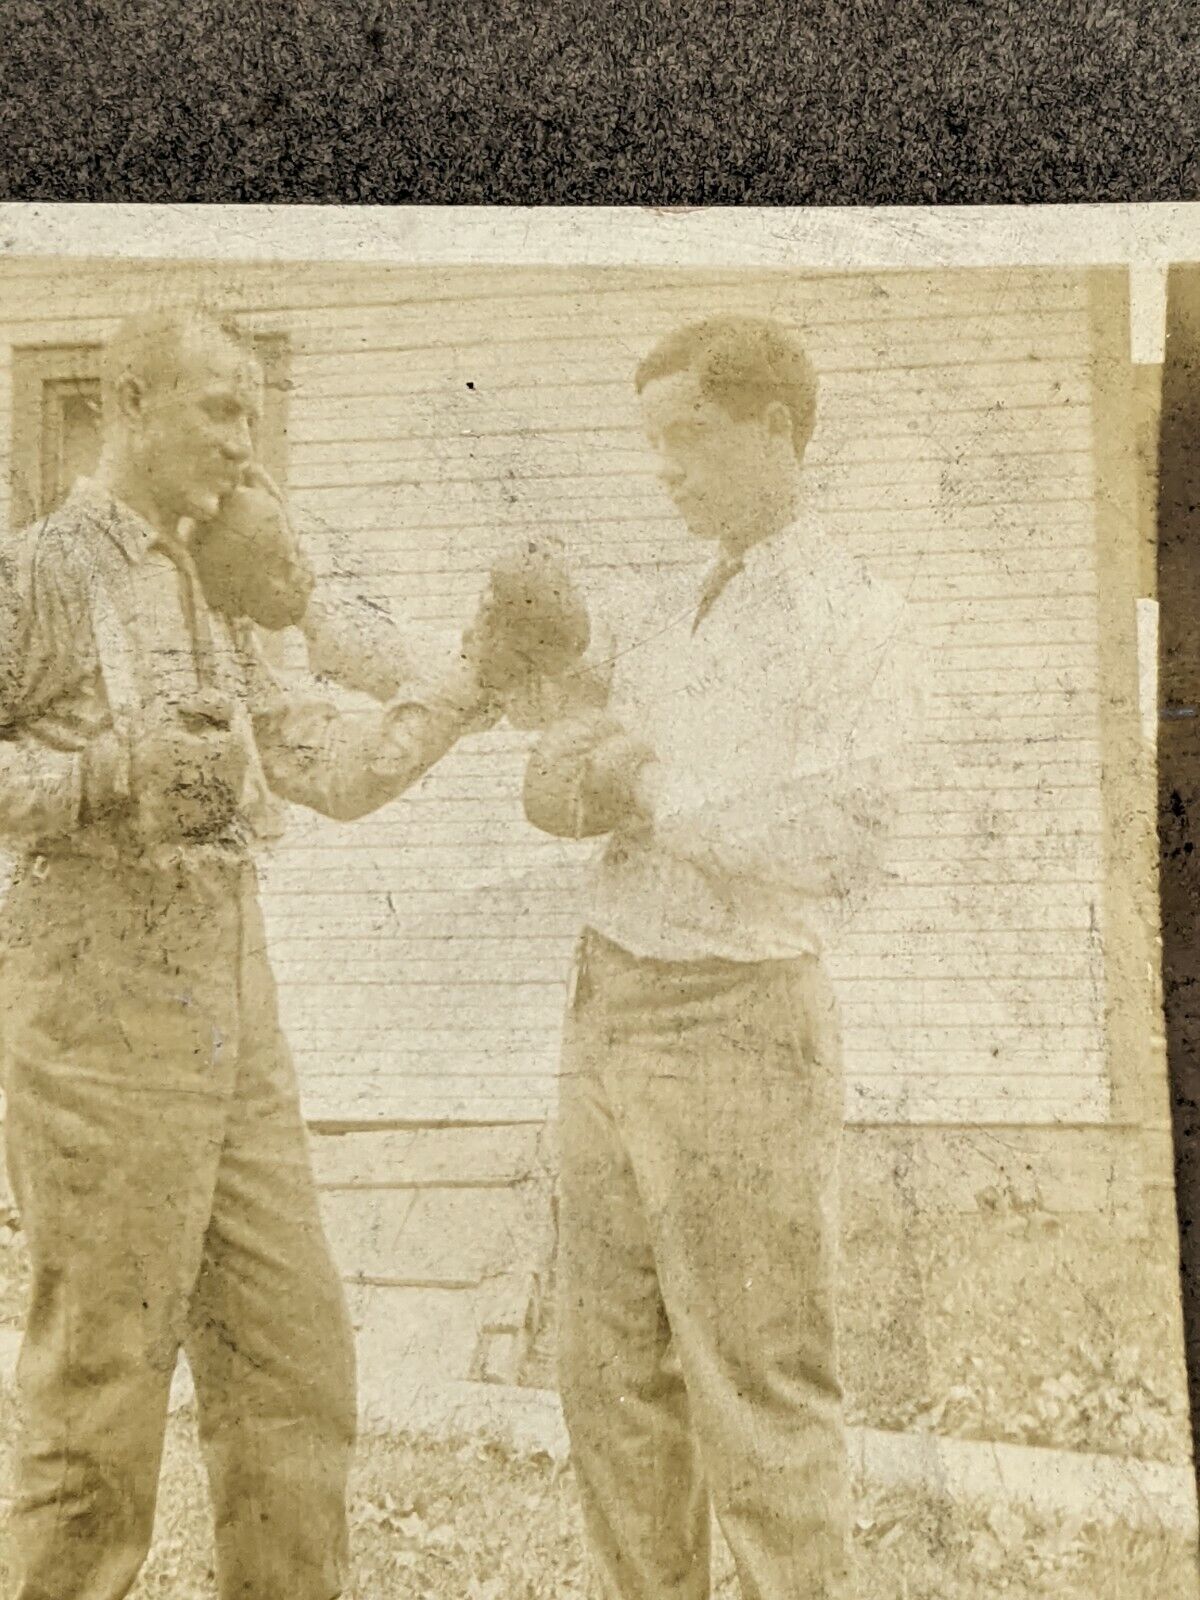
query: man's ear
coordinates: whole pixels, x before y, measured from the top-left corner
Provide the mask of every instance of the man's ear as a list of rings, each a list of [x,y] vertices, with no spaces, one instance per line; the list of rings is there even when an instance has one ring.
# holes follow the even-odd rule
[[[767,429],[771,437],[791,439],[793,431],[793,422],[791,412],[783,402],[776,400],[768,403],[763,414]]]
[[[114,400],[116,412],[126,424],[133,424],[140,420],[144,410],[145,388],[144,382],[132,373],[126,373],[116,384],[114,390]]]

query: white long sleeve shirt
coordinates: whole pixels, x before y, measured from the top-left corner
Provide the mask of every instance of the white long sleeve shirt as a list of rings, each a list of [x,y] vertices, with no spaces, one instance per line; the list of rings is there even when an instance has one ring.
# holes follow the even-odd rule
[[[851,554],[805,525],[796,525],[756,546],[696,621],[703,585],[692,578],[684,588],[661,594],[617,650],[610,697],[611,712],[655,753],[653,826],[610,836],[594,870],[587,922],[635,955],[660,959],[774,959],[821,951],[847,925],[886,872],[886,840],[901,790],[910,780],[914,746],[924,701],[924,675],[904,596],[871,576]]]

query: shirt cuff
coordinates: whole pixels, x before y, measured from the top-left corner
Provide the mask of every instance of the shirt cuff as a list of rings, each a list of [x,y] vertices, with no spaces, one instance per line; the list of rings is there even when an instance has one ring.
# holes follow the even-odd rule
[[[458,739],[486,725],[482,720],[487,709],[476,685],[473,695],[469,685],[452,676],[423,688],[415,687],[391,702],[377,715],[381,718],[370,766],[379,777],[388,778],[424,769],[436,762]]]
[[[484,690],[474,672],[466,664],[453,667],[436,679],[420,680],[409,686],[392,704],[397,707],[422,707],[440,721],[451,724],[464,731],[478,724],[491,725],[503,713],[499,701]]]

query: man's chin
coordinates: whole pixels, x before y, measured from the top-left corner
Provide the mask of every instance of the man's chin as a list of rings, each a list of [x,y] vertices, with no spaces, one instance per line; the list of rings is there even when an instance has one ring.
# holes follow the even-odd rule
[[[710,520],[684,515],[683,519],[688,533],[696,540],[707,543],[719,542],[721,535],[721,528]]]

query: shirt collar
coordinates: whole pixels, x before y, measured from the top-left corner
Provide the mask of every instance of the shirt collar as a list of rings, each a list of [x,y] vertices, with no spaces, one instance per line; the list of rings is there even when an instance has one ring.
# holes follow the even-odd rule
[[[782,582],[809,576],[827,567],[832,549],[829,539],[813,518],[806,516],[793,521],[750,547],[728,581],[731,586],[758,588],[764,585],[774,589]]]
[[[828,538],[813,518],[807,516],[793,521],[775,533],[751,546],[745,557],[744,565],[747,572],[774,571],[783,566],[790,569],[813,570],[824,560],[830,549]]]
[[[91,478],[82,477],[77,479],[71,492],[71,499],[85,502],[103,519],[104,530],[114,541],[131,563],[137,564],[144,560],[148,552],[159,539],[158,531],[139,514],[122,502],[106,488]]]

